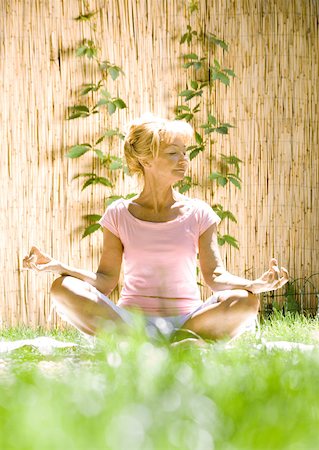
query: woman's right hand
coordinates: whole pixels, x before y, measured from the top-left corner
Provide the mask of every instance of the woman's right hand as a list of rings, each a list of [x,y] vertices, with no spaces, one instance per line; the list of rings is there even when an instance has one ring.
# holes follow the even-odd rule
[[[23,260],[23,268],[33,270],[39,272],[45,271],[49,271],[58,274],[62,271],[61,263],[53,258],[49,255],[43,252],[37,247],[33,246],[30,251],[30,254],[25,256]]]

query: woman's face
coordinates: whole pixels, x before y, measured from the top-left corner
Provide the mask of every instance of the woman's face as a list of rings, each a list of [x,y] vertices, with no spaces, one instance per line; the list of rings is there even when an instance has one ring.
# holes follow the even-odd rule
[[[185,144],[183,138],[178,136],[169,144],[162,141],[160,145],[158,157],[151,160],[148,169],[155,172],[153,173],[159,176],[172,179],[172,181],[183,179],[188,168],[189,162],[189,157],[186,151],[187,146]]]

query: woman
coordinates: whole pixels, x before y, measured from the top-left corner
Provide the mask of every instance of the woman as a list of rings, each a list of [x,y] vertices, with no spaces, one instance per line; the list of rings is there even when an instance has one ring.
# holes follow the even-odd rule
[[[259,306],[257,294],[281,288],[288,280],[288,271],[278,267],[275,259],[270,259],[269,270],[256,280],[249,280],[235,276],[227,272],[221,259],[217,241],[217,229],[220,219],[208,204],[199,199],[191,199],[181,194],[171,186],[183,179],[188,168],[189,160],[186,149],[194,135],[192,127],[184,121],[170,121],[152,116],[137,119],[129,128],[124,143],[125,158],[131,174],[137,173],[144,185],[142,190],[136,197],[129,199],[118,199],[109,206],[99,222],[103,228],[103,249],[97,273],[69,267],[34,247],[23,261],[24,267],[38,271],[52,271],[61,275],[52,283],[51,296],[59,314],[70,323],[86,334],[94,335],[110,321],[121,326],[133,325],[137,313],[143,315],[149,335],[154,336],[158,332],[171,338],[181,326],[205,339],[233,338],[243,331],[247,323],[256,318]],[[214,294],[205,301],[201,301],[196,279],[197,252],[203,278]],[[119,300],[116,305],[107,297],[118,284],[122,260],[124,256],[124,285]]]

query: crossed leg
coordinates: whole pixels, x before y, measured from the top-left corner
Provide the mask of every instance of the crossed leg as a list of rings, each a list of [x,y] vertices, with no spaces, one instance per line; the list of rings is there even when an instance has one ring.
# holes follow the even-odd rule
[[[184,323],[183,328],[193,331],[201,337],[205,339],[215,340],[227,337],[234,338],[243,332],[245,323],[257,316],[259,307],[259,300],[258,296],[245,290],[237,289],[219,292],[219,303],[212,304],[195,313]]]
[[[90,285],[79,279],[69,276],[62,276],[53,281],[50,292],[52,298],[56,306],[57,313],[68,322],[82,332],[91,335],[96,335],[97,332],[110,321],[117,326],[118,330],[122,331],[127,329],[128,325],[110,306],[100,299],[94,290],[91,290]]]
[[[91,289],[89,284],[70,276],[61,276],[54,281],[51,287],[51,296],[57,306],[57,312],[72,325],[83,332],[90,335],[94,335],[109,321],[116,325],[119,331],[127,331],[128,324],[107,304]],[[259,305],[259,300],[257,296],[244,290],[227,290],[219,293],[219,303],[210,305],[203,309],[193,314],[184,324],[182,328],[187,329],[194,332],[204,339],[214,340],[227,337],[232,338],[239,335],[243,329],[243,325],[249,320],[257,316]]]

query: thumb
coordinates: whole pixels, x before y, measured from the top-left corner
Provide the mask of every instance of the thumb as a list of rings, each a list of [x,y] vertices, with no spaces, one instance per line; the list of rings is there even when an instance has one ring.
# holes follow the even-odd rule
[[[31,248],[30,252],[29,257],[32,257],[33,255],[37,255],[36,256],[40,254],[40,251],[38,247],[34,245]]]
[[[45,271],[49,268],[50,270],[50,264],[36,264],[33,262],[30,263],[30,264],[32,268],[39,272],[41,271]]]

